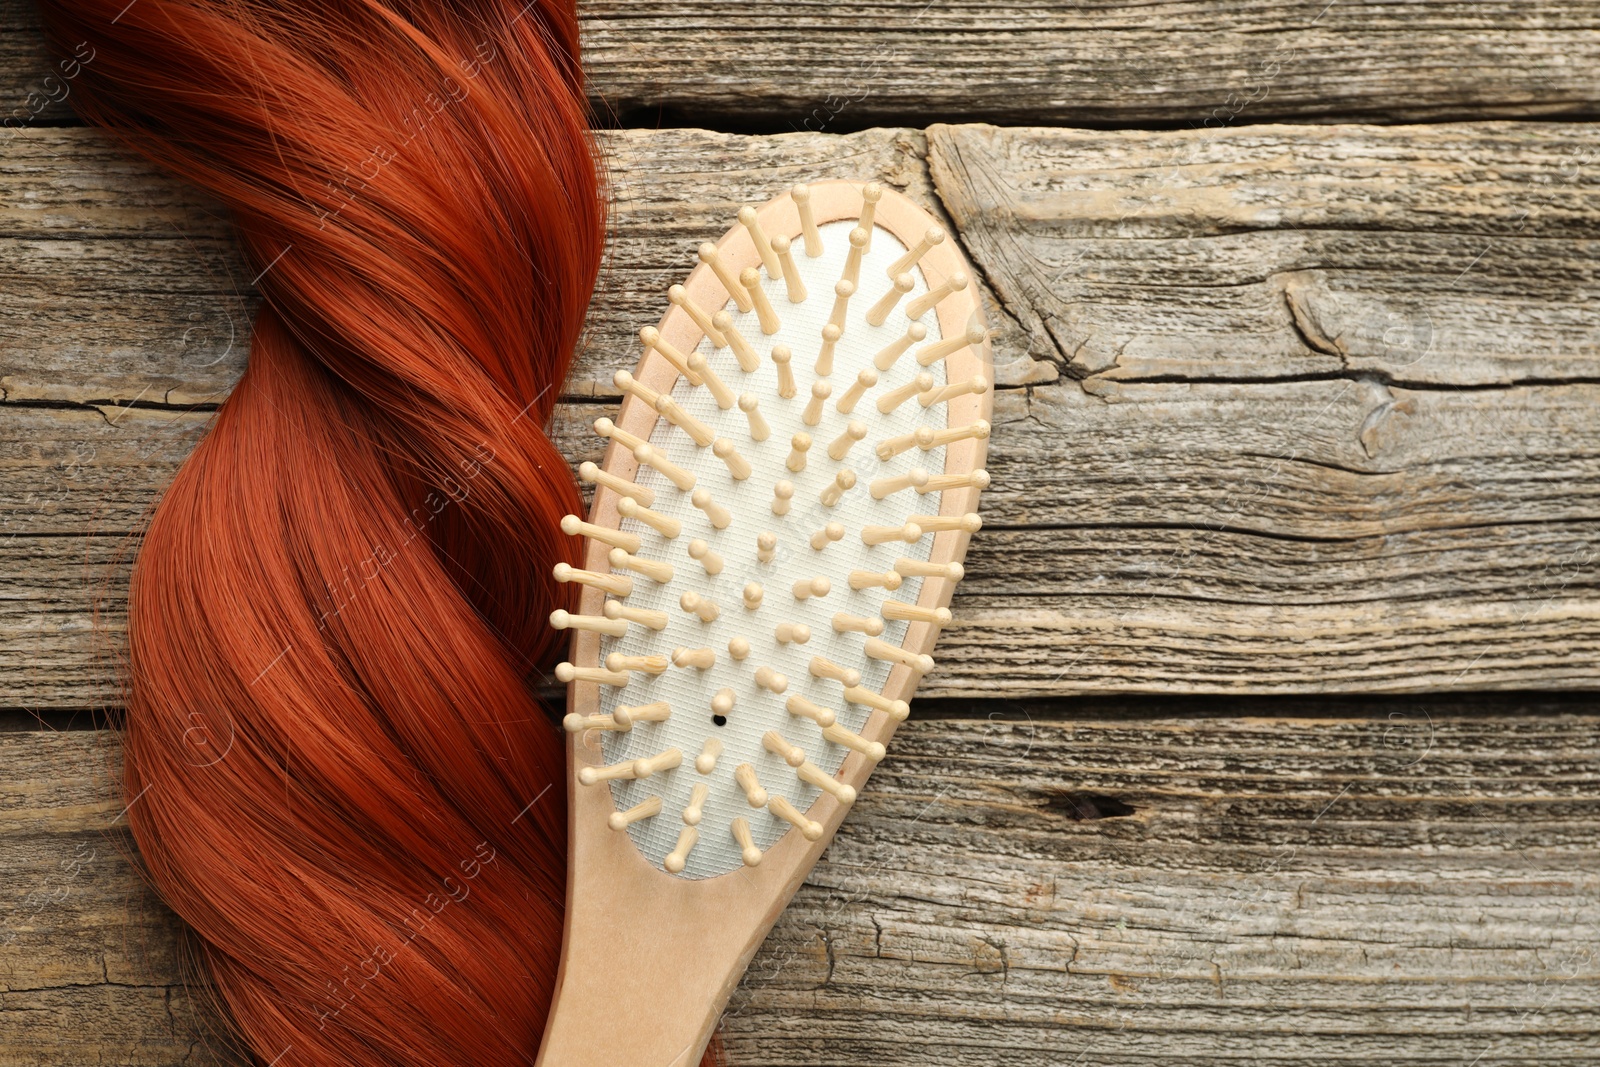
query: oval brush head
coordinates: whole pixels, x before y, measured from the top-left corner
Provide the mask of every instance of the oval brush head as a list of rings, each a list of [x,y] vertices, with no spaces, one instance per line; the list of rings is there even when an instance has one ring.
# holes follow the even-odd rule
[[[667,296],[672,305],[658,325],[639,331],[645,354],[636,370],[615,375],[626,397],[617,417],[594,425],[609,442],[604,464],[579,471],[596,489],[589,522],[569,516],[562,529],[590,537],[585,568],[557,567],[556,578],[585,585],[579,612],[554,612],[552,625],[574,631],[571,660],[557,669],[570,688],[573,819],[572,903],[581,917],[586,878],[614,893],[624,881],[655,908],[744,906],[754,917],[729,944],[745,957],[809,868],[885,749],[920,677],[934,667],[933,650],[977,517],[991,400],[989,351],[970,270],[930,216],[901,195],[872,184],[830,182],[795,188],[758,209],[747,206],[720,243],[700,246],[701,265]],[[750,880],[745,889],[688,889],[742,869]],[[658,909],[638,924],[673,923]],[[608,1055],[636,1054],[640,1047],[618,1045]]]

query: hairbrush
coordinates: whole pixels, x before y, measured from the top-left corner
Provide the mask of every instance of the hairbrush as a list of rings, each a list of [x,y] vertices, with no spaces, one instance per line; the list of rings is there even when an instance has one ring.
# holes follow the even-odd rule
[[[554,1067],[696,1064],[751,956],[824,849],[885,749],[931,657],[971,534],[976,532],[993,393],[989,348],[972,270],[932,216],[903,195],[874,183],[831,181],[795,187],[759,207],[745,206],[720,242],[700,245],[698,266],[667,294],[671,305],[657,325],[639,331],[645,354],[634,371],[615,374],[624,399],[617,416],[594,424],[608,443],[603,464],[579,468],[596,492],[588,521],[568,515],[562,530],[588,538],[584,566],[557,565],[557,580],[582,584],[577,612],[555,611],[551,625],[572,632],[569,660],[556,669],[568,689],[570,859],[563,963],[539,1062]]]

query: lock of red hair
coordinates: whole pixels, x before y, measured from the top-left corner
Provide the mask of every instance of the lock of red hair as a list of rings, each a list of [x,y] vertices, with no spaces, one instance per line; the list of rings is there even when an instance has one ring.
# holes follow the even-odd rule
[[[150,879],[198,939],[206,977],[255,1063],[277,1065],[530,1064],[538,1048],[559,960],[566,865],[562,743],[529,684],[553,647],[545,619],[569,594],[549,578],[553,563],[577,556],[558,520],[580,503],[569,468],[546,434],[605,248],[604,192],[587,124],[572,0],[43,0],[51,44],[80,65],[72,87],[78,111],[129,147],[217,198],[230,211],[261,298],[246,372],[148,520],[131,581],[126,669],[125,790],[129,822]]]

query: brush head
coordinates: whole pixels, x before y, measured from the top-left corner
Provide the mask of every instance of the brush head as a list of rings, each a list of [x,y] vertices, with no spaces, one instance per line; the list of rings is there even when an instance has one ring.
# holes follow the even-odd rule
[[[835,828],[907,708],[916,680],[936,666],[930,653],[973,530],[992,392],[987,343],[965,264],[924,211],[875,184],[850,188],[854,211],[822,218],[828,182],[743,211],[723,242],[700,246],[701,267],[668,293],[672,308],[659,325],[639,331],[646,353],[636,371],[616,375],[627,396],[619,416],[595,427],[613,443],[602,466],[584,476],[597,490],[590,522],[566,521],[562,529],[592,538],[586,571],[562,564],[562,580],[584,583],[583,607],[554,623],[575,633],[571,660],[557,675],[571,680],[576,772],[583,788],[611,791],[610,832],[624,833],[658,871],[699,880],[753,865],[790,831],[813,843]],[[592,575],[609,571],[629,578],[625,596]]]

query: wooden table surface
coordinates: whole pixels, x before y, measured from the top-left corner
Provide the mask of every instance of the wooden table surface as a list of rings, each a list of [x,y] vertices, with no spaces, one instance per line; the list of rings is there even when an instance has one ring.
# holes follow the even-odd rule
[[[1600,1064],[1600,395],[1600,2],[1242,1],[1113,6],[997,0],[742,5],[606,0],[583,7],[594,100],[619,126],[600,135],[615,189],[614,244],[555,430],[573,464],[600,451],[586,423],[618,402],[609,375],[638,359],[630,338],[737,208],[805,178],[876,177],[946,218],[976,266],[998,336],[993,485],[937,669],[845,827],[752,966],[724,1025],[731,1065],[1450,1064]],[[244,367],[255,297],[219,206],[113,148],[44,91],[48,61],[28,2],[0,0],[0,101],[20,126],[0,131],[0,1066],[240,1064],[186,969],[182,931],[135,874],[116,789],[115,668],[131,536]]]

